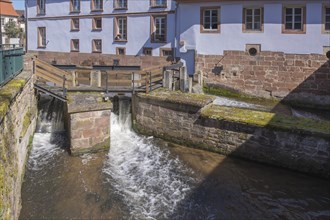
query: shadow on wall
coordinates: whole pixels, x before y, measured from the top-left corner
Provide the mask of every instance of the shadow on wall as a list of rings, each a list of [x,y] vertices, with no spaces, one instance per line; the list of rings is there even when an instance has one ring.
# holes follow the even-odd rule
[[[328,180],[313,178],[304,174],[265,165],[261,166],[257,163],[253,163],[243,160],[236,160],[229,157],[224,159],[191,192],[177,207],[170,219],[325,219],[329,218],[330,193]],[[237,137],[242,133],[250,137],[232,151],[231,155],[237,155],[242,156],[265,163],[276,163],[277,159],[292,166],[286,166],[297,170],[297,163],[306,166],[307,173],[309,168],[315,171],[326,171],[329,178],[330,162],[330,148],[324,145],[325,141],[329,141],[329,136],[318,139],[302,132],[296,137],[279,132],[275,136],[271,129],[265,129],[261,131],[252,126],[248,128],[243,128],[242,124],[234,122],[227,126],[220,122],[214,123],[198,118],[196,123],[207,127],[207,123],[213,128],[224,126],[228,129],[226,142],[222,142],[220,146],[227,148],[231,146],[231,142],[240,141]],[[310,101],[316,97],[325,106],[329,107],[330,93],[330,59],[324,63],[283,99],[284,103],[289,103],[299,96],[299,101]],[[265,127],[271,127],[283,118],[281,113],[276,113]],[[298,121],[308,123],[304,126],[309,127],[309,121],[294,119],[287,124],[293,128]],[[321,160],[325,162],[321,165],[315,166],[314,160]],[[205,158],[205,164],[212,163],[212,158]],[[249,156],[248,151],[253,151],[255,156]],[[278,138],[286,138],[285,144]],[[279,108],[280,102],[272,110]],[[285,153],[279,156],[278,150]],[[330,110],[328,109],[326,114],[330,115]],[[235,132],[234,136],[230,136],[231,132]],[[314,125],[318,125],[314,120]],[[201,167],[206,165],[201,163]]]

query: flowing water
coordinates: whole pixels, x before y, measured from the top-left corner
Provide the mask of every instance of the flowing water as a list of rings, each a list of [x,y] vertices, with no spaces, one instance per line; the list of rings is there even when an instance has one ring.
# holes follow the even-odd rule
[[[138,135],[131,128],[130,109],[128,101],[121,101],[119,107],[120,115],[111,114],[111,148],[109,152],[93,154],[88,154],[78,157],[70,157],[66,150],[66,142],[63,130],[63,125],[59,123],[61,116],[60,111],[54,107],[61,104],[54,102],[44,102],[41,107],[37,131],[34,137],[32,150],[29,158],[22,190],[22,207],[20,219],[190,219],[330,219],[330,196],[329,181],[324,180],[285,170],[236,159],[229,158],[209,152],[174,145],[155,138]]]

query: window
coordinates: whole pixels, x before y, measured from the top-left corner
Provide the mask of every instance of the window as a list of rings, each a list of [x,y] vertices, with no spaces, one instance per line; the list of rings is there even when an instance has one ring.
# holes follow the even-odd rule
[[[125,17],[118,17],[114,19],[115,25],[114,24],[115,30],[114,32],[115,34],[115,37],[114,35],[115,41],[127,41],[127,18]]]
[[[102,11],[103,9],[103,0],[92,0],[92,11]]]
[[[167,7],[167,0],[151,0],[151,7]]]
[[[127,9],[127,0],[114,0],[114,9]]]
[[[74,52],[79,52],[79,39],[72,39],[71,42],[71,51]]]
[[[37,14],[45,14],[46,10],[46,3],[45,1],[47,0],[37,0]]]
[[[152,29],[152,33],[151,42],[156,43],[166,43],[167,27],[167,17],[165,16],[152,16],[152,23],[151,25]]]
[[[39,27],[38,30],[38,46],[39,48],[43,48],[46,47],[46,28],[44,27]]]
[[[220,31],[220,15],[219,17],[220,8],[218,7],[215,7],[211,8],[201,8],[201,32],[204,33],[219,33]]]
[[[126,55],[126,48],[117,47],[116,50],[116,54],[119,55]]]
[[[283,11],[282,32],[283,33],[305,33],[305,11],[305,7],[284,7]]]
[[[323,9],[323,24],[322,33],[326,33],[329,34],[330,32],[330,5],[325,5]]]
[[[94,39],[92,42],[92,50],[93,52],[97,52],[101,53],[102,51],[102,40],[100,39]]]
[[[71,29],[72,31],[76,31],[80,29],[79,22],[79,18],[72,18],[71,21]]]
[[[152,56],[152,48],[144,47],[143,50],[143,55],[148,56]]]
[[[173,55],[173,49],[167,48],[161,48],[160,51],[160,56],[165,57],[171,57],[172,59]]]
[[[263,31],[263,9],[261,8],[246,8],[244,9],[243,10],[243,32],[250,32]]]
[[[1,18],[1,25],[2,27],[5,23],[5,19],[3,18]]]
[[[11,17],[9,20],[9,22],[13,22],[14,21]]]
[[[71,0],[70,3],[70,12],[80,12],[80,0]]]
[[[98,18],[93,18],[93,30],[101,30],[102,28],[102,18],[100,17],[96,17]]]

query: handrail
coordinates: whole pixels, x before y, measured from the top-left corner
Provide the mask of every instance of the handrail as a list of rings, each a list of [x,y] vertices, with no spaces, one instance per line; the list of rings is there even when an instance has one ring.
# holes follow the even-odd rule
[[[23,54],[24,56],[23,48],[14,48],[16,49],[12,49],[0,50],[0,86],[2,86],[5,84],[18,74],[23,70]]]

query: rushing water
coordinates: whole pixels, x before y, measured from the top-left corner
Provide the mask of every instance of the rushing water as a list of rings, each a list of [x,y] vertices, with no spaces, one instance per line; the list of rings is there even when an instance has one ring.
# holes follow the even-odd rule
[[[128,101],[123,101],[119,108],[120,116],[111,114],[111,148],[109,152],[93,154],[86,154],[80,157],[70,157],[66,150],[66,143],[63,130],[60,111],[54,107],[61,104],[54,102],[44,102],[40,111],[38,126],[33,142],[33,148],[29,159],[22,191],[22,204],[21,219],[178,219],[330,219],[330,196],[329,181],[324,180],[285,170],[236,159],[229,158],[213,153],[184,147],[171,144],[152,137],[141,136],[131,130],[131,122]]]

